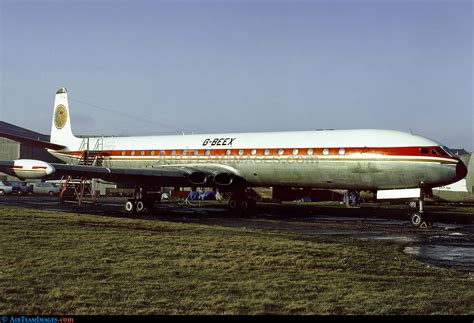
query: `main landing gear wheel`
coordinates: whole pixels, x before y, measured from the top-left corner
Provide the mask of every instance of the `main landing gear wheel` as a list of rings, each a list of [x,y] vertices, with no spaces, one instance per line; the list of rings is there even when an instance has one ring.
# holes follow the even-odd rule
[[[125,204],[125,212],[130,213],[147,214],[150,209],[152,209],[152,202],[150,201],[143,200],[139,199],[141,200],[128,200]]]
[[[238,208],[239,204],[237,200],[232,198],[229,201],[229,206],[230,210],[236,210]]]
[[[144,201],[140,200],[138,200],[135,206],[137,213],[141,213],[144,214],[148,213],[148,210],[146,206],[145,205]]]
[[[159,202],[161,199],[161,190],[156,187],[149,187],[145,188],[141,187],[135,187],[134,193],[132,199],[128,199],[124,207],[126,212],[129,213],[146,214],[154,209],[155,205],[155,202]]]
[[[128,213],[133,213],[135,209],[135,206],[133,201],[132,200],[128,200],[125,204],[125,211]]]
[[[252,198],[241,198],[243,199],[235,198],[231,198],[229,201],[229,209],[232,214],[237,215],[251,215],[256,213],[256,201]]]

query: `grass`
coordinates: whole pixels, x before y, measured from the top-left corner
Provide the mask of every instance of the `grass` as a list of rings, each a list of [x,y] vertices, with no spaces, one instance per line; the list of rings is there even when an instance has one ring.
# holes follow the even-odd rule
[[[71,314],[474,314],[474,281],[472,275],[448,269],[429,266],[402,253],[400,243],[360,241],[345,237],[317,237],[270,231],[176,223],[153,219],[134,219],[45,211],[14,207],[0,206],[0,222],[2,230],[0,237],[0,312],[12,314],[42,314],[46,315]]]

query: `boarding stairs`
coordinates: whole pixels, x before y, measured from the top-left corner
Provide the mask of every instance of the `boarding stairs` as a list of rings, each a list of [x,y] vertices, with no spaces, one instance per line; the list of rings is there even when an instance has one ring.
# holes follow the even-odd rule
[[[60,202],[65,203],[72,203],[80,205],[85,204],[95,204],[97,197],[93,188],[93,180],[84,178],[74,178],[70,176],[65,176],[61,179],[63,183],[60,189],[59,194],[59,198]]]
[[[78,165],[97,166],[102,166],[103,160],[105,156],[103,150],[103,137],[90,138],[86,137],[88,138],[84,138],[79,149],[82,153],[80,159],[79,157]],[[94,149],[90,149],[91,140],[95,140]]]
[[[62,178],[63,183],[59,192],[59,201],[65,203],[74,203],[79,205],[86,204],[95,204],[97,199],[93,186],[93,179],[84,177],[74,177],[69,175]],[[79,149],[82,153],[76,165],[93,166],[102,166],[104,157],[103,148],[103,137],[95,137],[91,138],[85,137],[82,142]],[[95,140],[94,148],[90,150],[91,144]]]

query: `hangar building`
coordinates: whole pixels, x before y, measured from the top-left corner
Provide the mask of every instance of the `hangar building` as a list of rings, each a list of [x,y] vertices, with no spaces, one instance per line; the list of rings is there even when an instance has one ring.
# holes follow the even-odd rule
[[[30,159],[36,159],[48,162],[60,163],[62,162],[50,154],[43,148],[33,146],[21,143],[0,137],[0,160]],[[11,134],[36,140],[49,141],[50,137],[15,125],[0,120],[0,132],[10,133]],[[9,179],[14,179],[10,177],[8,179],[6,174],[0,173],[0,179],[4,180]]]

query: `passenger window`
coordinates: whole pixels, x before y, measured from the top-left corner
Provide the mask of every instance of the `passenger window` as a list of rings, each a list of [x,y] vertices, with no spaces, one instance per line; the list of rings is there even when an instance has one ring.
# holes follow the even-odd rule
[[[420,148],[420,153],[423,154],[428,154],[429,152],[427,148]]]

